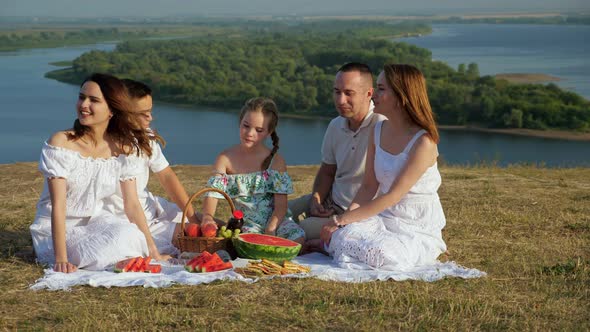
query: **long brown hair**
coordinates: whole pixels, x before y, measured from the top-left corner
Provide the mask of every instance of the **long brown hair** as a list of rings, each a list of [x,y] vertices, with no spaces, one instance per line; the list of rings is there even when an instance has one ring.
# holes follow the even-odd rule
[[[276,128],[278,124],[278,109],[274,101],[268,98],[259,97],[247,100],[241,110],[239,121],[240,124],[244,117],[249,112],[261,112],[265,118],[269,117],[269,121],[267,129],[271,136],[273,147],[269,155],[262,161],[261,169],[265,170],[269,167],[272,160],[279,148],[279,137],[276,131]]]
[[[152,153],[150,145],[150,141],[147,132],[140,125],[129,94],[123,82],[114,76],[106,74],[94,73],[84,80],[81,85],[87,82],[93,82],[98,85],[109,108],[113,115],[108,124],[106,132],[123,151],[134,152],[138,155],[142,152],[148,156]],[[73,128],[73,133],[67,135],[69,140],[76,140],[87,136],[94,142],[96,142],[89,127],[82,125],[76,118]]]
[[[439,143],[439,135],[427,93],[425,78],[419,69],[411,65],[401,64],[386,64],[383,69],[388,83],[401,103],[402,108],[406,111],[412,121],[422,128],[427,131],[430,136],[435,143]]]

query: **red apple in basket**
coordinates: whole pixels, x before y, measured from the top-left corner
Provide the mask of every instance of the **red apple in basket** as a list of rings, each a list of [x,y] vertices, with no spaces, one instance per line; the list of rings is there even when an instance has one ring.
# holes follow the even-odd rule
[[[200,231],[199,226],[198,224],[190,223],[185,227],[185,235],[188,236],[192,237],[196,237],[200,236]]]
[[[215,237],[217,234],[217,228],[216,224],[210,223],[208,224],[202,225],[201,230],[203,236],[206,237]]]

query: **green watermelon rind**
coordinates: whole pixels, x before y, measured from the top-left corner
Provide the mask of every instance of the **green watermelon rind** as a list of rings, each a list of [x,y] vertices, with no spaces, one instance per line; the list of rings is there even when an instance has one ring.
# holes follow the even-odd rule
[[[288,246],[267,245],[250,243],[243,240],[241,234],[231,239],[239,257],[254,259],[260,259],[264,258],[270,260],[281,263],[286,260],[291,260],[297,256],[301,248],[301,244],[297,244],[296,246]],[[244,233],[245,235],[249,233]]]

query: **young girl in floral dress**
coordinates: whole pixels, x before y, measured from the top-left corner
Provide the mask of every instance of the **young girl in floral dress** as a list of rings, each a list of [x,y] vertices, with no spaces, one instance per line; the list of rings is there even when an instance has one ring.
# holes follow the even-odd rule
[[[274,235],[296,241],[300,243],[304,243],[304,230],[292,220],[291,215],[287,207],[287,195],[293,192],[292,181],[286,170],[285,160],[277,153],[279,140],[276,130],[278,119],[278,113],[276,105],[272,100],[264,98],[254,98],[247,101],[241,111],[239,119],[239,129],[240,143],[221,152],[216,159],[214,166],[215,175],[209,179],[207,186],[222,190],[231,197],[236,207],[244,212],[244,221],[243,232],[256,233]],[[209,192],[205,196],[203,207],[203,218],[202,225],[216,223],[213,219],[218,201],[222,196],[217,193]],[[270,149],[263,143],[269,135],[274,147]]]

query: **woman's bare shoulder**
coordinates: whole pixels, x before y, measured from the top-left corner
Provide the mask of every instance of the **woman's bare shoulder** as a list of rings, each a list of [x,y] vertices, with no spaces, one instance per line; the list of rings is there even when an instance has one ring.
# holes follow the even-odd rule
[[[55,133],[47,140],[47,144],[57,147],[67,148],[70,147],[70,142],[69,136],[73,134],[73,131],[59,131]]]
[[[422,158],[426,159],[430,161],[435,162],[438,156],[438,147],[437,143],[433,140],[429,134],[425,134],[417,139],[412,149],[413,149],[416,154]]]

